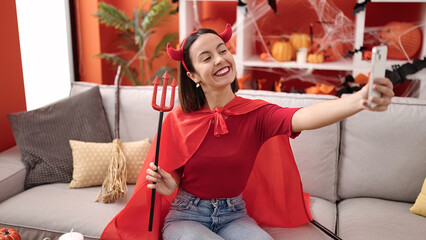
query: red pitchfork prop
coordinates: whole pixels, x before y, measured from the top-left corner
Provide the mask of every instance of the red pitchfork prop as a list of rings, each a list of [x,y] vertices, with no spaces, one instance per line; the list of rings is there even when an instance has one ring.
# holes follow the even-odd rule
[[[155,166],[158,166],[158,161],[160,145],[161,131],[162,130],[163,114],[164,112],[168,112],[172,110],[174,106],[175,93],[175,89],[177,85],[177,81],[173,78],[171,85],[172,89],[171,91],[170,106],[167,107],[165,104],[167,92],[168,81],[170,77],[167,71],[163,76],[163,85],[160,106],[156,104],[157,93],[157,89],[159,85],[158,75],[155,79],[153,83],[154,84],[152,100],[152,107],[156,110],[160,112],[159,119],[157,134],[156,149],[155,156],[155,160],[154,162]],[[153,220],[155,199],[156,193],[156,189],[152,189],[151,204],[149,222],[149,231],[152,231]]]

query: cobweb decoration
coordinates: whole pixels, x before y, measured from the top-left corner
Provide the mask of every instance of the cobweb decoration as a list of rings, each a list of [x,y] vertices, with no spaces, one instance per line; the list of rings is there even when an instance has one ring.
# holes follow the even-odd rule
[[[421,22],[390,22],[383,26],[374,26],[365,28],[364,41],[364,45],[366,49],[371,50],[375,46],[379,45],[384,44],[388,46],[388,59],[392,59],[407,60],[407,62],[412,63],[413,62],[413,58],[417,56],[416,54],[421,48],[422,42],[421,44],[422,36],[421,29],[426,25]],[[395,58],[394,54],[400,55],[399,57]],[[395,35],[391,36],[390,30]],[[397,25],[400,23],[401,27]]]
[[[318,17],[318,22],[322,24],[324,32],[323,36],[321,37],[322,41],[325,45],[330,45],[335,46],[339,44],[347,45],[353,45],[355,37],[354,34],[354,22],[350,19],[337,7],[330,1],[322,0],[308,0],[311,6],[316,13]]]

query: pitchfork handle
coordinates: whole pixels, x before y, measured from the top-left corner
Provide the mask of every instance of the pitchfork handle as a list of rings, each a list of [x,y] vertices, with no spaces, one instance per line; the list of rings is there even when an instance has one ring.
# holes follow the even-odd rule
[[[158,161],[160,142],[161,134],[163,118],[163,112],[160,112],[159,119],[159,123],[157,135],[157,140],[156,147],[155,158],[154,163],[157,168],[155,171],[156,173],[158,170]],[[152,231],[153,220],[154,212],[154,208],[156,192],[156,189],[152,189],[151,202],[150,214],[149,221],[149,231]],[[153,184],[156,184],[154,181]]]

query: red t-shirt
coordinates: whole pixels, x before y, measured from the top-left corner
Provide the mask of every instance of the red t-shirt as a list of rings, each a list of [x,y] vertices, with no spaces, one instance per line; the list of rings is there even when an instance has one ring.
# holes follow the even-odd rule
[[[211,124],[208,132],[204,140],[198,149],[185,165],[180,187],[192,194],[202,199],[225,198],[229,198],[237,196],[242,193],[246,185],[255,160],[258,152],[263,143],[270,138],[279,135],[285,135],[294,138],[299,134],[291,132],[291,122],[293,115],[299,108],[284,108],[271,104],[266,105],[246,114],[233,116],[229,116],[225,120],[229,133],[218,137],[214,137],[214,124]]]

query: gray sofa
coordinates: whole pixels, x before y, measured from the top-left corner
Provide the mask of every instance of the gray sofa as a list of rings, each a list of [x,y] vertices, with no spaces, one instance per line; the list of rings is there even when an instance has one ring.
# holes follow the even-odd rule
[[[426,239],[426,218],[408,212],[419,193],[426,174],[426,101],[412,98],[394,98],[388,110],[382,113],[364,111],[341,122],[317,130],[305,131],[291,143],[300,172],[305,191],[311,193],[311,210],[313,218],[346,240],[359,239]],[[77,232],[83,233],[86,239],[98,239],[107,223],[125,206],[126,201],[119,201],[113,204],[94,203],[99,187],[69,189],[68,183],[61,183],[42,185],[24,191],[25,168],[20,158],[20,152],[16,146],[0,153],[0,227],[10,227],[19,231],[23,239],[57,239],[60,235],[73,229]],[[122,87],[120,91],[120,137],[123,142],[141,140],[147,137],[154,138],[159,114],[151,108],[152,87]],[[260,98],[282,106],[293,107],[307,106],[320,101],[329,100],[335,97],[327,96],[291,94],[249,90],[239,90],[238,95],[249,98]],[[276,239],[331,239],[311,224],[306,224],[290,230],[263,226]],[[113,133],[114,113],[114,86],[100,86],[103,103],[111,131]],[[95,86],[89,83],[75,82],[72,87],[71,95],[75,95]],[[129,197],[132,192],[134,185],[129,185]]]

